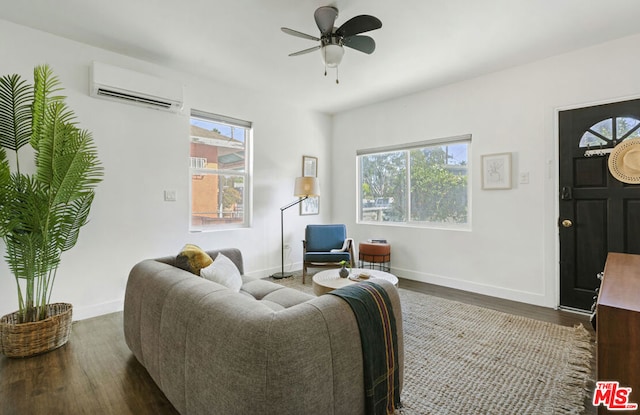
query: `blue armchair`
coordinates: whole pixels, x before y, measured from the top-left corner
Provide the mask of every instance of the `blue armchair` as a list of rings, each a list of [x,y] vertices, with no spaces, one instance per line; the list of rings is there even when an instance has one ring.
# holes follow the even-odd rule
[[[304,284],[308,267],[339,267],[342,260],[347,261],[353,266],[354,257],[353,248],[353,240],[346,237],[346,226],[343,224],[332,224],[328,225],[307,225],[303,242],[303,284]]]

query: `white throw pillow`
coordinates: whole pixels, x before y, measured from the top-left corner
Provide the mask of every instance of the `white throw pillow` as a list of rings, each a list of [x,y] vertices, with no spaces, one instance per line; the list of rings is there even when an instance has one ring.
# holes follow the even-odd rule
[[[219,252],[212,264],[200,270],[200,275],[204,278],[215,282],[225,286],[232,290],[239,292],[242,285],[242,280],[241,275],[238,269],[231,259]]]

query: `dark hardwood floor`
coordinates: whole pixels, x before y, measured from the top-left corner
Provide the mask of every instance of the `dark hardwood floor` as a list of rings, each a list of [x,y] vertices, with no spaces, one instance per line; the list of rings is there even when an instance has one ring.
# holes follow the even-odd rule
[[[52,352],[26,359],[9,359],[0,355],[0,415],[49,415],[64,414],[165,415],[177,413],[143,368],[132,355],[125,343],[122,327],[122,313],[114,313],[73,323],[71,339],[66,345]],[[570,326],[580,323],[592,331],[587,317],[579,314],[528,305],[422,283],[400,279],[400,287],[454,300],[553,323]],[[596,414],[595,408],[587,401],[585,414]]]
[[[130,415],[178,414],[143,368],[132,355],[125,343],[122,325],[122,313],[114,313],[73,323],[71,338],[65,346],[45,354],[25,359],[10,359],[0,356],[0,415],[106,414]]]

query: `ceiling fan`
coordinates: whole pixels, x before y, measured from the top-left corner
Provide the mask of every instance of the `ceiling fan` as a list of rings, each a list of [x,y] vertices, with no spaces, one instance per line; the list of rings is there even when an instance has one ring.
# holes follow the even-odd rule
[[[312,52],[320,48],[322,58],[325,64],[325,77],[327,73],[326,67],[336,68],[336,83],[339,83],[337,75],[337,68],[341,61],[344,53],[344,46],[369,54],[375,50],[375,40],[361,33],[382,28],[382,22],[374,16],[366,15],[359,15],[350,19],[339,27],[334,27],[335,21],[338,15],[338,8],[331,6],[318,7],[314,14],[315,21],[320,31],[320,37],[310,35],[284,27],[280,28],[284,33],[298,37],[319,42],[321,43],[313,47],[289,54],[289,56],[296,56]]]

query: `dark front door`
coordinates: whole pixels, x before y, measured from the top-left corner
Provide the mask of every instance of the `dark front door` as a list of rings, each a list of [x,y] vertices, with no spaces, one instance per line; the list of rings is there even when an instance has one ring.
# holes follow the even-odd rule
[[[560,244],[560,306],[589,310],[593,302],[594,291],[598,284],[597,274],[603,270],[607,252],[640,253],[640,185],[625,184],[615,179],[608,171],[608,153],[617,144],[627,139],[640,137],[640,99],[564,111],[559,113],[559,210],[560,216],[558,221]]]

